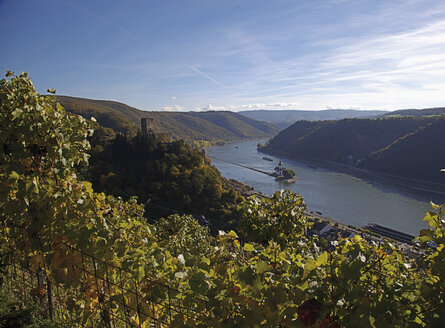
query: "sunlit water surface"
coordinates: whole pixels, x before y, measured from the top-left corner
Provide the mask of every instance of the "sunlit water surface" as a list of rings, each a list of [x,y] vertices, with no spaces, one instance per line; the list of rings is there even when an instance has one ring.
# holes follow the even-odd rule
[[[362,226],[368,223],[377,223],[401,231],[417,235],[419,230],[428,226],[422,220],[426,212],[431,210],[430,200],[437,202],[445,202],[444,196],[412,189],[379,179],[372,179],[352,175],[340,168],[329,167],[325,164],[304,163],[280,157],[262,154],[257,151],[256,146],[262,140],[251,140],[242,142],[230,143],[221,146],[212,146],[206,150],[213,163],[226,178],[235,179],[253,187],[260,192],[269,195],[280,189],[289,189],[302,195],[309,210],[317,211],[342,223]],[[225,162],[228,161],[266,171],[272,171],[280,159],[286,167],[295,171],[297,177],[301,179],[291,184],[276,181],[272,177],[244,168]],[[263,155],[272,158],[273,162],[262,159]]]

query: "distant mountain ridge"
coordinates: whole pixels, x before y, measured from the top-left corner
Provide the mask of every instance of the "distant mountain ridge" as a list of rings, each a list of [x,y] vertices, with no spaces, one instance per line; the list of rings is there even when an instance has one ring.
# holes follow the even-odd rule
[[[306,157],[331,161],[392,175],[438,183],[445,184],[445,174],[441,174],[440,170],[445,167],[445,115],[417,115],[402,117],[383,117],[375,119],[347,119],[335,121],[299,121],[282,131],[264,146],[259,148],[262,152],[281,155],[296,158],[302,158]]]
[[[153,119],[156,132],[164,132],[169,133],[174,139],[182,139],[188,142],[199,140],[210,141],[221,140],[225,141],[236,140],[240,140],[244,138],[260,138],[273,136],[278,132],[278,128],[271,124],[266,122],[261,122],[236,113],[224,111],[194,112],[175,112],[143,111],[119,102],[100,100],[96,100],[65,96],[57,96],[58,102],[68,111],[82,116],[89,119],[92,115],[104,127],[112,128],[114,131],[123,133],[136,134],[140,126],[140,119],[144,117],[154,118]]]
[[[432,116],[436,116],[445,115],[445,107],[439,107],[435,108],[415,109],[407,109],[394,111],[383,115],[385,116],[398,117],[404,117],[411,116],[415,117]]]
[[[256,120],[268,122],[283,130],[297,121],[302,120],[312,121],[335,120],[350,118],[369,118],[390,113],[389,111],[381,110],[360,110],[340,109],[318,110],[263,110],[240,111],[239,113],[248,117]]]

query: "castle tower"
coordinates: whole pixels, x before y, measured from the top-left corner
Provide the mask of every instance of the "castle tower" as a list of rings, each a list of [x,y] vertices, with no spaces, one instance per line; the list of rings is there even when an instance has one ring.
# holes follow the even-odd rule
[[[154,119],[152,118],[141,118],[141,130],[143,134],[153,134],[154,132],[154,128],[153,130],[154,124],[153,126]]]
[[[280,176],[281,175],[283,174],[283,170],[285,169],[281,161],[280,161],[278,165],[274,168],[275,173]]]

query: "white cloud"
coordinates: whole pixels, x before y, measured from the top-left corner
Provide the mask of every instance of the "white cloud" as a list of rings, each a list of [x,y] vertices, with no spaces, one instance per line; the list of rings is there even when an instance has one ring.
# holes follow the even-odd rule
[[[178,98],[176,96],[172,96],[171,99],[172,100],[176,100]]]
[[[161,109],[164,111],[172,111],[170,112],[184,111],[185,109],[184,107],[177,105],[173,105],[175,106],[163,106]]]
[[[283,99],[286,104],[297,98],[299,104],[283,106],[290,109],[295,107],[317,109],[329,106],[336,108],[360,107],[364,109],[379,108],[397,109],[402,108],[439,106],[445,104],[443,78],[445,74],[445,19],[422,27],[392,35],[376,35],[361,39],[357,39],[341,40],[342,45],[331,49],[315,62],[309,58],[294,57],[295,65],[290,60],[275,67],[275,73],[271,70],[262,70],[266,77],[270,72],[269,80],[274,87],[267,89],[256,89],[256,95],[262,99]],[[252,86],[251,90],[242,95],[247,98],[254,98]]]
[[[203,107],[197,107],[192,110],[194,111],[228,111],[230,110],[229,107],[225,106],[215,106],[211,104],[209,104]]]
[[[375,72],[381,72],[390,71],[397,67],[409,68],[411,69],[416,67],[420,64],[429,63],[435,63],[443,68],[443,62],[445,59],[445,20],[417,30],[397,35],[381,36],[372,38],[343,47],[338,49],[320,65],[320,69],[329,70],[337,73],[353,71],[353,68],[370,68]],[[435,67],[430,67],[427,72],[433,70]]]
[[[232,111],[236,112],[238,111],[253,110],[268,109],[266,110],[281,109],[301,109],[301,103],[287,103],[282,102],[278,103],[261,103],[245,104],[239,105],[217,106],[210,104],[203,107],[197,107],[192,110],[196,111]]]

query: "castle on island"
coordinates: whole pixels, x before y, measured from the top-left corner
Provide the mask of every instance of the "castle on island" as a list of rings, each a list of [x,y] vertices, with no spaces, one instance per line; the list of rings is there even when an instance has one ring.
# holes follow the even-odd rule
[[[280,160],[278,164],[274,169],[274,173],[275,171],[276,176],[281,176],[283,175],[283,171],[285,168]]]

